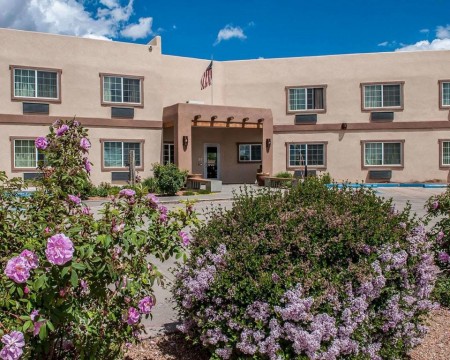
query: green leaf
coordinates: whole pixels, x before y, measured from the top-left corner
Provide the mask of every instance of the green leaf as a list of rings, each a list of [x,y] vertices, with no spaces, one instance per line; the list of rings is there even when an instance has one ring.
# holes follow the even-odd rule
[[[44,323],[44,325],[42,325],[39,332],[39,336],[40,340],[44,340],[47,336],[47,328]]]
[[[78,270],[84,270],[86,269],[86,265],[82,264],[84,263],[79,263],[76,262],[72,263],[72,267]]]
[[[63,277],[67,274],[70,269],[70,266],[67,266],[66,268],[65,266],[61,272],[61,277]]]
[[[46,276],[47,275],[43,274],[36,280],[33,286],[33,287],[36,291],[40,289],[44,284],[46,280]]]
[[[70,280],[73,287],[77,287],[78,285],[78,275],[74,268],[71,274],[71,278]]]
[[[55,332],[55,330],[54,326],[51,321],[47,321],[47,326],[49,329],[49,330],[53,332],[54,330]]]

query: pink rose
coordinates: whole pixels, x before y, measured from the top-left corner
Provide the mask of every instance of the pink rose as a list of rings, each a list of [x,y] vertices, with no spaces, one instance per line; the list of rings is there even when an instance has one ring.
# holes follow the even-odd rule
[[[153,299],[153,298],[152,298],[148,296],[145,297],[139,301],[138,307],[141,313],[145,314],[149,314],[154,304]]]
[[[8,262],[6,266],[5,271],[6,276],[12,280],[17,283],[25,283],[28,279],[30,275],[30,267],[28,262],[26,258],[19,256],[11,258]]]
[[[91,146],[91,145],[88,139],[83,137],[82,139],[81,137],[80,144],[80,148],[84,150],[85,151],[87,151]]]
[[[44,150],[47,148],[48,144],[48,142],[46,138],[44,137],[37,137],[35,141],[35,146],[37,149]]]
[[[140,319],[140,315],[137,309],[133,307],[128,308],[127,319],[126,321],[128,325],[133,325],[138,323]]]
[[[22,332],[18,331],[13,331],[9,334],[3,335],[1,341],[4,345],[3,349],[0,352],[0,358],[10,360],[16,360],[20,358],[23,353],[22,349],[25,345],[24,337]]]
[[[27,262],[30,269],[35,269],[38,267],[39,263],[39,261],[37,255],[33,252],[29,250],[24,250],[20,255],[20,257],[24,258]]]
[[[48,239],[46,253],[47,258],[49,262],[55,265],[63,265],[68,262],[72,260],[74,250],[72,241],[67,237],[63,234],[56,234]]]

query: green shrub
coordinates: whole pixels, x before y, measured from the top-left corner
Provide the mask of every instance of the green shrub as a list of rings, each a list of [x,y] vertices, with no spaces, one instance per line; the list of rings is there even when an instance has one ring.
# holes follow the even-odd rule
[[[154,176],[156,180],[157,187],[162,194],[170,195],[174,195],[183,187],[186,180],[187,171],[180,171],[176,165],[170,163],[165,165],[159,164],[153,164],[153,168]]]
[[[434,245],[434,250],[437,261],[436,261],[441,270],[439,275],[434,294],[436,298],[442,305],[450,307],[450,189],[447,189],[445,193],[431,197],[428,201],[426,206],[428,210],[427,219],[429,221],[434,221],[435,223],[430,233],[435,242]]]
[[[236,198],[231,210],[222,210],[212,214],[208,223],[195,232],[189,260],[177,270],[173,291],[183,323],[179,328],[191,339],[211,350],[212,358],[291,359],[404,359],[408,350],[418,343],[424,332],[423,316],[435,305],[428,300],[434,284],[436,270],[425,230],[409,213],[409,208],[397,213],[390,201],[385,201],[367,189],[327,189],[318,178],[311,178],[286,193],[267,190],[254,193],[248,190]]]
[[[275,173],[275,177],[282,178],[292,178],[293,176],[293,174],[289,172],[285,171],[287,172],[280,172],[276,174]]]
[[[152,289],[155,282],[163,281],[162,275],[149,259],[165,260],[172,256],[182,256],[189,237],[180,230],[196,221],[190,204],[186,203],[186,209],[171,211],[159,204],[156,196],[146,195],[143,187],[122,189],[111,202],[104,202],[95,219],[91,210],[74,194],[65,192],[79,190],[79,179],[88,181],[88,169],[79,165],[85,164],[88,152],[81,144],[77,134],[88,135],[79,123],[58,121],[51,128],[50,137],[36,139],[36,144],[43,149],[53,165],[45,167],[42,181],[32,196],[19,196],[24,185],[22,179],[14,178],[9,180],[4,173],[0,173],[0,299],[0,358],[8,358],[5,353],[14,350],[15,355],[23,353],[25,359],[122,359],[126,343],[136,343],[144,330],[142,320],[151,316],[151,309],[156,300]],[[64,144],[64,162],[56,161],[55,151],[60,151]],[[6,345],[9,337],[25,340]]]
[[[156,179],[153,177],[147,177],[149,178],[145,178],[142,182],[142,185],[146,187],[148,189],[149,193],[159,193],[159,189],[158,188]]]

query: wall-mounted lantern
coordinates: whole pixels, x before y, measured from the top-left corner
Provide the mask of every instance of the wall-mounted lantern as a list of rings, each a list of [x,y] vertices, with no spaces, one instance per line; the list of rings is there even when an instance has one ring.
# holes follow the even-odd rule
[[[272,142],[273,141],[269,138],[267,138],[266,141],[266,149],[268,152],[271,146]]]
[[[183,136],[182,140],[183,142],[183,146],[186,148],[188,146],[189,140],[188,141],[188,136]]]

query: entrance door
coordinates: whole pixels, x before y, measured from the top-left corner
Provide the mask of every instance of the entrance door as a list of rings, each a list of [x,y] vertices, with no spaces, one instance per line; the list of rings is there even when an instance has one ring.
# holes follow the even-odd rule
[[[204,144],[204,177],[208,179],[220,179],[220,146],[217,144]]]

